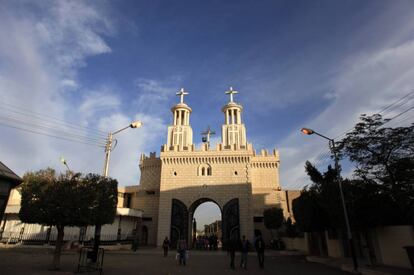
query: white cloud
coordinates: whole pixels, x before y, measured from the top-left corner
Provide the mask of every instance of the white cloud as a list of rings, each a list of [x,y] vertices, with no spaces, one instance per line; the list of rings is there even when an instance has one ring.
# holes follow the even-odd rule
[[[121,102],[118,96],[111,90],[104,88],[102,89],[88,92],[84,97],[82,102],[79,107],[79,112],[87,119],[98,114],[102,114],[103,112],[107,112],[113,110],[115,110],[121,106]]]
[[[54,121],[53,127],[43,129],[45,134],[55,134],[57,129],[62,129],[66,132],[58,136],[65,137],[72,135],[81,135],[81,141],[104,144],[107,133],[125,127],[138,118],[145,123],[141,129],[129,129],[115,136],[119,141],[111,156],[109,175],[118,179],[120,185],[138,184],[139,176],[139,154],[160,147],[157,138],[165,135],[166,127],[159,114],[158,110],[167,110],[167,94],[173,95],[174,89],[160,81],[139,79],[136,84],[141,93],[135,100],[147,108],[154,108],[149,116],[142,110],[133,114],[127,114],[122,107],[123,102],[118,92],[112,88],[104,86],[94,90],[85,90],[77,79],[78,69],[86,64],[88,57],[112,52],[102,35],[114,33],[114,28],[104,9],[80,1],[35,2],[41,9],[43,14],[35,14],[28,10],[16,11],[12,4],[6,9],[0,9],[0,61],[0,97],[4,103],[16,106],[32,113],[45,114]],[[72,170],[101,173],[104,159],[104,148],[65,141],[45,136],[37,135],[2,126],[2,161],[20,175],[29,170],[35,170],[50,166],[61,171],[65,169],[59,162],[59,157],[64,156]],[[0,114],[0,122],[10,122],[10,116],[18,117],[15,113],[2,110]],[[96,130],[83,130],[66,127],[61,121],[69,121],[82,127],[97,128]],[[65,91],[70,91],[80,95],[73,103],[65,97]],[[30,129],[37,131],[41,128],[35,126]]]
[[[378,111],[384,106],[413,90],[414,86],[414,69],[412,65],[414,58],[414,39],[395,46],[383,49],[364,56],[352,57],[347,60],[344,68],[333,81],[334,99],[328,107],[315,117],[307,119],[303,126],[310,127],[327,136],[334,138],[350,128],[356,123],[361,113],[374,113]],[[286,187],[299,187],[304,185],[309,181],[304,171],[303,167],[306,160],[316,161],[319,153],[328,151],[328,142],[316,136],[305,136],[300,134],[299,128],[289,135],[281,144],[282,172],[281,171],[282,185]]]
[[[31,10],[32,5],[23,6],[16,2],[5,2],[0,10],[0,61],[0,97],[3,103],[3,107],[0,112],[0,123],[11,123],[15,126],[28,128],[23,122],[18,123],[12,119],[33,123],[30,129],[48,134],[55,134],[57,128],[61,129],[65,127],[60,121],[67,121],[69,116],[75,123],[82,120],[75,104],[67,100],[62,95],[62,90],[79,88],[76,78],[78,64],[84,64],[87,57],[94,55],[110,52],[110,48],[100,36],[108,27],[101,28],[96,32],[96,25],[108,26],[108,22],[101,13],[95,11],[93,7],[84,2],[58,1],[42,2],[31,3],[38,8],[36,13]],[[103,149],[98,147],[75,143],[5,127],[1,127],[2,136],[1,149],[1,160],[20,175],[29,170],[35,170],[50,166],[60,170],[64,170],[59,161],[59,156],[64,155],[72,169],[85,172],[100,172],[103,160]],[[42,122],[44,128],[34,125],[35,113],[47,114],[43,118],[53,120],[53,124]],[[75,130],[66,130],[65,134],[58,135],[65,138],[75,134]],[[16,112],[30,112],[33,117],[26,117]],[[83,108],[92,108],[94,104],[85,102]],[[83,140],[89,142],[92,134],[88,134]],[[106,105],[100,100],[100,106]]]

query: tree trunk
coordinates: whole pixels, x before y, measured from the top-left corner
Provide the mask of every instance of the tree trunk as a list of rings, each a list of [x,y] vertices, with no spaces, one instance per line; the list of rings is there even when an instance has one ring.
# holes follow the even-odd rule
[[[53,260],[53,264],[52,269],[55,270],[59,270],[60,268],[60,262],[61,250],[63,242],[64,234],[64,226],[60,225],[57,225],[57,228],[58,234],[55,246],[55,248]]]
[[[101,229],[102,226],[100,225],[95,225],[95,229],[94,244],[93,250],[94,252],[94,256],[92,260],[94,262],[98,261],[97,260],[99,245],[100,245]]]

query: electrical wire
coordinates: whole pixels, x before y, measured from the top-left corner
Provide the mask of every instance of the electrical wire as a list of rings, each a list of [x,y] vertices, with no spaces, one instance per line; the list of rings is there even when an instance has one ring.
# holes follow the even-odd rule
[[[378,113],[382,115],[385,115],[392,112],[394,110],[403,106],[409,102],[414,98],[414,90],[413,90],[390,104],[382,108]],[[312,164],[317,168],[320,168],[323,164],[325,167],[329,160],[332,160],[331,151],[329,150],[324,150],[316,157],[316,161]],[[405,114],[414,109],[414,105],[395,115],[390,119],[381,125],[384,125]],[[351,127],[334,138],[335,141],[345,136],[355,127]],[[293,185],[288,185],[285,187],[299,186],[300,183],[298,178]],[[408,117],[403,120],[400,120],[400,122],[405,121],[412,117]]]
[[[31,117],[31,118],[35,117],[58,125],[66,125],[66,126],[74,129],[78,129],[82,130],[89,131],[94,134],[101,136],[106,136],[106,133],[103,131],[89,127],[81,126],[77,124],[73,123],[70,123],[61,119],[56,118],[46,114],[44,114],[30,110],[7,103],[2,103],[0,109],[2,109],[6,111],[12,112]]]
[[[73,139],[60,136],[58,136],[46,133],[33,130],[27,129],[20,127],[15,126],[6,124],[7,123],[1,123],[0,121],[0,125],[4,126],[5,127],[13,128],[19,130],[28,132],[32,133],[46,136],[58,139],[74,142],[80,143],[88,145],[98,146],[100,147],[104,147],[104,145],[102,144],[97,143],[85,142],[81,140]]]

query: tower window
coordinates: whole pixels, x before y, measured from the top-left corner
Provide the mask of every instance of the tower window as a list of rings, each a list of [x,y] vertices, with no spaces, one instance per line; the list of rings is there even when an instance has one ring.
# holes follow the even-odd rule
[[[212,169],[210,165],[208,164],[201,164],[198,169],[198,175],[201,176],[211,176],[212,174]]]

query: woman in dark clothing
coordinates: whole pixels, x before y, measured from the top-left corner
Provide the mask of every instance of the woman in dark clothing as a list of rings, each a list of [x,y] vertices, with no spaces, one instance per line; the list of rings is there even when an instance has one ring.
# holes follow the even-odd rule
[[[168,252],[170,244],[170,242],[168,238],[169,237],[165,237],[164,242],[163,240],[163,245],[162,245],[164,252],[164,257],[167,257],[168,256]]]
[[[262,270],[264,267],[264,256],[265,244],[263,240],[261,235],[258,235],[255,242],[255,247],[257,254],[259,262],[259,265]]]

